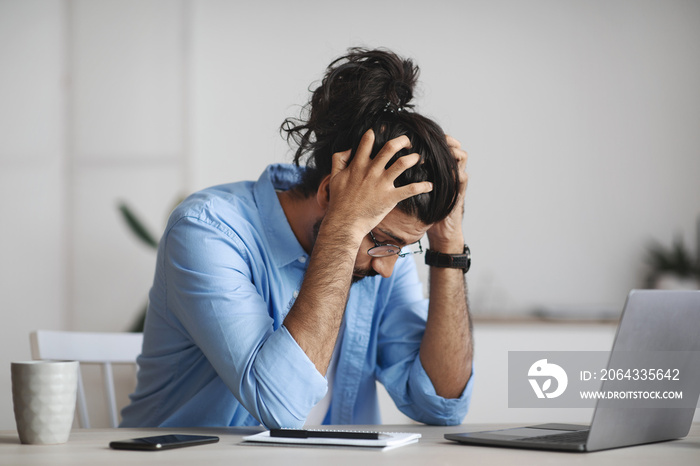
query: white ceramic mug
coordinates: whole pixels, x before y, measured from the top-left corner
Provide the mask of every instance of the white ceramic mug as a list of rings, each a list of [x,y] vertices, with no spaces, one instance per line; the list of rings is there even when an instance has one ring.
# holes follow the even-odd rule
[[[27,362],[11,362],[12,388],[15,418],[21,444],[58,444],[67,442],[73,422],[75,410],[78,379],[79,361],[27,361]]]

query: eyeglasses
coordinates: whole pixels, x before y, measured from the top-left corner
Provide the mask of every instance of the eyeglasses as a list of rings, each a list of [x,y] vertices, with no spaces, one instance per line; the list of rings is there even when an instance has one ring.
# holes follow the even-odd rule
[[[405,257],[409,255],[424,253],[419,239],[418,244],[419,250],[406,252],[402,253],[399,246],[387,243],[379,243],[371,231],[368,233],[376,246],[370,248],[367,252],[369,256],[378,258],[396,255],[399,257]]]

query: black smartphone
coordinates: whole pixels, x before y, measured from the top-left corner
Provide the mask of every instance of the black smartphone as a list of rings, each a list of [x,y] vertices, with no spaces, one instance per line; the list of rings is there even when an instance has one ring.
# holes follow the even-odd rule
[[[211,443],[215,443],[219,441],[219,437],[215,436],[191,435],[175,434],[138,438],[110,442],[109,446],[114,449],[133,450],[142,450],[155,451],[199,445]]]

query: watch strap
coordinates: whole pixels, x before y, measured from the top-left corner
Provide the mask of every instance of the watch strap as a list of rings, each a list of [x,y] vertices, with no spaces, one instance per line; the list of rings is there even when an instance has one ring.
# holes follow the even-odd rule
[[[471,263],[471,255],[469,247],[465,244],[464,246],[463,253],[459,254],[448,254],[442,253],[428,249],[425,255],[425,262],[428,266],[443,268],[455,268],[462,269],[464,274],[469,270]]]

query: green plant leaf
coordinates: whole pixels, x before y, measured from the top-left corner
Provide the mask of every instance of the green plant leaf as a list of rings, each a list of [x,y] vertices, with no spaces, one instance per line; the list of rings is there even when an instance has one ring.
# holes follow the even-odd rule
[[[123,201],[119,206],[119,210],[127,224],[135,235],[143,242],[149,246],[154,248],[158,248],[158,242],[152,234],[148,230],[143,223]]]
[[[685,245],[681,236],[677,236],[671,246],[667,248],[657,242],[652,243],[648,248],[647,257],[647,262],[652,268],[654,273],[665,272],[671,272],[676,274],[681,277],[690,277],[699,272],[694,265],[695,261],[691,254]]]
[[[144,331],[145,320],[148,304],[145,304],[142,309],[139,313],[134,321],[128,331],[131,332],[137,332],[139,333]]]

